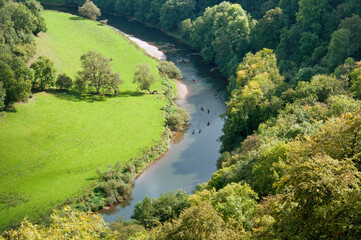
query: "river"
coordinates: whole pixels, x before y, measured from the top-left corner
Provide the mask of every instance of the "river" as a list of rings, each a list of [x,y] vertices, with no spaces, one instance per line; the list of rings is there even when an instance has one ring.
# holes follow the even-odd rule
[[[220,143],[218,139],[222,133],[223,121],[219,115],[225,112],[226,80],[217,70],[212,71],[214,66],[206,65],[197,52],[174,38],[167,35],[160,30],[136,21],[130,21],[124,18],[116,16],[105,15],[101,17],[108,19],[108,24],[130,36],[138,45],[151,51],[160,59],[171,61],[181,70],[183,77],[182,81],[188,89],[188,93],[184,99],[177,100],[176,103],[186,109],[191,116],[190,127],[184,132],[179,134],[171,144],[169,151],[159,160],[146,169],[135,181],[130,202],[117,205],[100,211],[105,221],[111,223],[121,217],[125,220],[129,220],[136,203],[142,200],[146,195],[152,198],[158,198],[160,194],[181,189],[191,194],[197,184],[207,181],[216,170],[216,162],[219,156]],[[64,11],[71,12],[68,8]],[[170,44],[175,45],[174,49]]]

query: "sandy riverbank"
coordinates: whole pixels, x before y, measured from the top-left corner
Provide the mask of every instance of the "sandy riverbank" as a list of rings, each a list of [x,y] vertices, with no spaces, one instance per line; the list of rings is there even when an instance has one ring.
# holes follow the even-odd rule
[[[185,100],[188,94],[189,93],[188,88],[182,81],[178,80],[174,80],[175,84],[176,82],[177,90],[177,100]]]

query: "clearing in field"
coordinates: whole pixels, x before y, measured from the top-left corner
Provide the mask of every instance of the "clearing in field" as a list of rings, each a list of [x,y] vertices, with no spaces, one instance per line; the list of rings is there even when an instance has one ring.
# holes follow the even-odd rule
[[[43,14],[49,31],[37,38],[37,56],[44,55],[53,60],[58,73],[65,73],[73,79],[80,68],[80,56],[91,50],[99,52],[112,60],[113,70],[120,73],[125,83],[121,88],[120,95],[116,97],[89,95],[79,95],[65,92],[61,93],[55,90],[35,94],[29,103],[16,105],[16,111],[6,113],[0,120],[0,229],[22,220],[26,216],[36,218],[40,212],[48,211],[68,197],[77,195],[93,182],[97,168],[105,169],[107,165],[116,163],[118,161],[125,162],[132,158],[140,155],[142,151],[161,139],[161,135],[164,130],[164,112],[160,109],[167,103],[163,95],[140,94],[131,80],[137,63],[148,63],[159,80],[154,89],[160,88],[160,77],[156,69],[157,61],[146,56],[132,45],[121,35],[109,27],[68,14],[44,10]]]

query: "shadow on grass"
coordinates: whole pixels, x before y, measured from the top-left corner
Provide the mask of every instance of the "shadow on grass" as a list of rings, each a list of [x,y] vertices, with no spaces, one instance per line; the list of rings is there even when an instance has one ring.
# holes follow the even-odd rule
[[[17,111],[16,107],[14,106],[12,106],[9,108],[4,109],[4,112],[12,113],[16,113]]]
[[[56,97],[62,100],[72,101],[77,102],[83,101],[92,103],[93,102],[99,102],[116,97],[135,97],[142,96],[145,94],[141,92],[128,91],[120,92],[119,94],[115,95],[106,94],[104,95],[99,95],[92,93],[85,93],[81,94],[75,91],[58,90],[52,89],[50,90],[46,90],[46,92],[52,94]]]
[[[46,90],[46,92],[52,94],[56,97],[62,100],[72,101],[77,102],[83,101],[93,103],[91,102],[96,102],[105,101],[108,97],[104,95],[99,95],[88,93],[81,94],[77,92],[73,91],[69,91],[51,90]]]
[[[123,91],[122,93],[121,91],[119,95],[125,97],[134,97],[146,95],[144,94],[146,93],[134,91]]]
[[[80,21],[86,20],[84,18],[77,16],[73,16],[68,19],[76,21],[82,20]]]

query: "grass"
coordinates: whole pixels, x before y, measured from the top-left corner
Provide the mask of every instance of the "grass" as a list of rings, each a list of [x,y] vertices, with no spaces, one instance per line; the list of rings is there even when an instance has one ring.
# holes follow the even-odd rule
[[[157,61],[146,56],[132,45],[123,37],[108,26],[102,26],[97,23],[79,18],[68,14],[44,10],[43,15],[47,23],[48,31],[36,39],[38,48],[37,55],[45,55],[53,60],[58,73],[65,73],[74,78],[80,67],[80,56],[88,51],[93,50],[113,59],[113,70],[120,73],[125,82],[121,87],[121,93],[118,97],[89,95],[81,95],[71,92],[59,92],[54,90],[38,93],[27,104],[17,104],[15,111],[7,112],[0,120],[0,230],[20,221],[26,216],[33,220],[42,213],[50,210],[70,196],[77,196],[93,182],[97,168],[105,169],[107,165],[120,161],[125,162],[132,158],[140,155],[142,151],[161,139],[161,135],[164,130],[164,112],[160,109],[167,104],[163,95],[150,95],[140,93],[132,82],[132,77],[137,63],[148,63],[160,80],[156,67]],[[159,88],[161,83],[157,83],[155,88]]]

